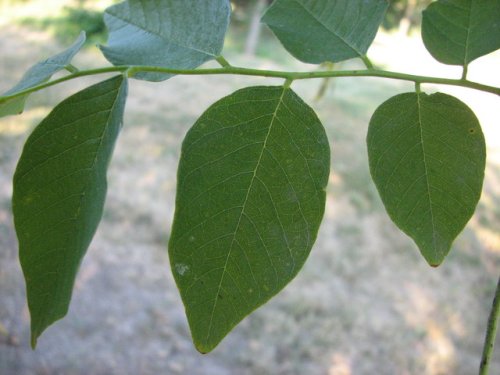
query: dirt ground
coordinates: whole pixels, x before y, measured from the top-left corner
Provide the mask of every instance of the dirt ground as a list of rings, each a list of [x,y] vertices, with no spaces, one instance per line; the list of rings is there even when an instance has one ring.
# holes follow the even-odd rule
[[[239,88],[252,85],[281,83],[269,79],[220,77],[177,77],[160,84],[131,81],[124,126],[109,172],[109,188],[104,217],[79,272],[69,314],[44,333],[35,352],[29,348],[29,319],[10,208],[11,180],[22,146],[31,129],[64,97],[94,82],[96,78],[73,81],[32,96],[25,114],[0,120],[0,322],[10,334],[0,334],[0,375],[57,374],[80,375],[145,374],[239,375],[254,374],[404,375],[408,374],[465,375],[477,373],[487,317],[500,267],[500,152],[498,123],[487,109],[500,104],[498,99],[463,90],[456,91],[475,106],[488,138],[489,156],[485,188],[477,213],[455,243],[451,253],[442,266],[436,269],[428,267],[413,243],[390,222],[370,180],[364,140],[370,115],[384,100],[397,93],[413,89],[410,85],[373,79],[342,79],[334,83],[320,102],[312,101],[320,82],[299,82],[292,87],[315,109],[326,128],[332,144],[332,166],[325,217],[317,242],[306,264],[295,280],[280,294],[241,323],[211,354],[201,355],[193,348],[181,301],[170,272],[166,247],[174,208],[176,174],[181,138],[203,110],[216,100]],[[30,65],[61,48],[47,35],[12,26],[2,26],[0,33],[0,93],[13,85]],[[79,55],[74,64],[83,67],[104,64],[94,48]],[[265,59],[249,59],[229,54],[230,61],[243,65],[283,68]],[[374,61],[390,65],[390,59],[380,38],[373,49]],[[500,373],[500,343],[497,339],[497,352],[490,374]],[[285,69],[313,69],[290,61]],[[406,70],[411,71],[411,55],[404,55]],[[485,63],[498,66],[498,55]]]

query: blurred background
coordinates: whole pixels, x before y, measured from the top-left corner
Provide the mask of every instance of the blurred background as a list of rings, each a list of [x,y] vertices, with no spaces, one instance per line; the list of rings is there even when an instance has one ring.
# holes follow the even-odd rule
[[[413,90],[413,84],[372,78],[342,78],[328,81],[314,80],[293,83],[294,90],[314,108],[326,128],[332,146],[332,164],[325,216],[317,241],[303,270],[284,291],[243,321],[211,354],[201,355],[193,348],[181,301],[170,272],[166,246],[173,215],[177,166],[182,136],[210,104],[240,88],[253,85],[282,84],[281,80],[232,76],[175,77],[159,84],[131,81],[124,125],[109,172],[109,188],[104,217],[80,270],[68,315],[44,333],[35,352],[29,348],[29,318],[11,211],[12,176],[27,135],[60,100],[105,77],[76,79],[30,96],[25,114],[0,119],[0,375],[34,374],[108,375],[115,374],[284,374],[326,374],[330,375],[393,374],[463,375],[477,373],[487,319],[500,269],[500,149],[499,98],[485,93],[442,86],[439,90],[459,97],[473,109],[482,124],[489,150],[483,195],[473,218],[453,245],[452,251],[442,266],[434,270],[427,265],[410,239],[396,229],[385,213],[369,175],[365,143],[368,122],[376,107],[393,95]],[[77,68],[88,68],[108,65],[95,46],[107,40],[101,12],[113,2],[108,0],[0,0],[0,94],[13,86],[30,66],[69,46],[82,28],[88,32],[88,46],[73,60]],[[377,66],[396,71],[459,78],[462,69],[439,64],[426,52],[419,35],[420,12],[429,1],[405,0],[394,1],[368,55]],[[292,58],[266,28],[257,22],[267,0],[233,1],[233,15],[223,54],[234,65],[281,70],[315,70],[323,67],[302,64]],[[470,64],[469,79],[500,86],[500,53],[496,52]],[[500,343],[498,339],[491,374],[500,374]],[[336,64],[335,69],[363,68],[358,60]],[[434,92],[439,88],[424,84],[425,92]]]

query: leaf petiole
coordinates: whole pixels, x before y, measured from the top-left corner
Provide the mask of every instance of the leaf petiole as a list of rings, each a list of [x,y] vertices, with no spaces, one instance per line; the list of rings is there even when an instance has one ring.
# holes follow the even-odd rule
[[[72,64],[69,64],[65,66],[65,68],[68,72],[72,73],[76,73],[79,72],[79,69]]]
[[[220,55],[216,57],[216,61],[223,67],[229,67],[232,65],[221,55]]]
[[[468,65],[464,65],[463,68],[462,76],[461,79],[465,81],[466,81],[467,77],[466,79],[468,71]]]
[[[366,56],[368,55],[364,55],[360,57],[365,65],[367,69],[371,70],[374,69],[374,66],[370,59]]]

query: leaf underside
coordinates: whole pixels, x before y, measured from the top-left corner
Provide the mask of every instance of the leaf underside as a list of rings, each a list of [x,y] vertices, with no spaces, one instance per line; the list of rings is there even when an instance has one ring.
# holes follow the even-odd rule
[[[406,93],[394,97],[385,102],[376,110],[370,122],[367,138],[370,171],[389,216],[400,229],[414,239],[424,257],[431,266],[438,266],[448,253],[452,243],[471,217],[480,198],[485,168],[486,149],[483,134],[477,119],[472,111],[463,103],[454,97],[439,93],[429,95],[422,93]]]
[[[466,66],[473,60],[490,53],[500,48],[500,0],[450,0],[431,3],[423,13],[422,26],[422,38],[427,49],[435,59],[445,64]]]
[[[194,69],[205,62],[218,56],[222,50],[225,34],[229,23],[230,7],[228,0],[192,0],[188,1],[168,0],[129,0],[110,7],[105,12],[104,20],[110,32],[107,46],[100,46],[105,57],[114,65],[137,65],[156,66],[174,69]],[[171,74],[149,73],[137,73],[134,78],[152,81],[159,81],[171,78]]]
[[[58,54],[36,64],[29,69],[24,75],[18,84],[0,96],[7,96],[12,95],[45,82],[51,78],[53,74],[64,69],[68,65],[70,64],[72,59],[80,50],[84,44],[86,39],[85,32],[81,32],[76,41],[68,48],[64,51]],[[0,118],[8,115],[19,114],[23,112],[26,100],[29,94],[28,94],[8,100],[5,102],[0,103]]]
[[[26,282],[28,303],[31,317],[32,347],[36,345],[37,338],[49,325],[66,315],[70,301],[75,277],[82,259],[91,241],[101,217],[106,193],[106,171],[121,125],[127,90],[127,83],[123,76],[118,76],[88,88],[64,100],[41,122],[27,140],[14,176],[13,207],[14,221],[19,243],[19,255]]]
[[[304,62],[318,64],[326,61],[338,62],[352,58],[364,56],[373,40],[385,14],[388,4],[385,0],[376,0],[370,1],[358,0],[275,0],[261,20],[268,25],[284,46],[293,56]]]
[[[212,105],[193,126],[184,139],[178,173],[178,181],[175,216],[169,246],[171,267],[184,304],[194,342],[198,350],[203,353],[211,351],[235,325],[281,290],[292,280],[304,263],[315,240],[324,211],[325,191],[329,173],[329,145],[324,129],[314,112],[290,89],[279,87],[252,87],[240,90]]]

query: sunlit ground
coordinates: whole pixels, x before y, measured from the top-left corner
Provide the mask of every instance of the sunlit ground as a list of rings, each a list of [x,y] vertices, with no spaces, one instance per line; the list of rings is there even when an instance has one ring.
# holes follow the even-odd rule
[[[375,108],[394,94],[413,90],[413,84],[370,78],[344,78],[333,81],[322,101],[313,101],[321,81],[296,82],[293,87],[315,110],[325,126],[332,145],[332,165],[325,218],[316,244],[302,272],[282,293],[241,323],[213,353],[203,356],[193,349],[181,303],[169,270],[166,249],[173,212],[176,167],[183,135],[205,108],[218,99],[244,86],[263,84],[280,84],[281,80],[220,76],[216,77],[177,77],[163,83],[131,82],[124,127],[109,173],[109,191],[104,218],[80,271],[69,315],[45,332],[35,353],[29,349],[29,320],[10,209],[11,179],[23,143],[32,128],[62,99],[103,77],[73,81],[31,96],[24,115],[0,119],[0,374],[7,374],[284,374],[327,374],[332,375],[389,374],[467,375],[477,372],[487,316],[500,266],[500,129],[498,119],[499,97],[471,90],[425,84],[422,90],[432,92],[438,90],[457,96],[474,110],[480,121],[487,141],[488,159],[483,194],[477,212],[453,246],[452,252],[442,266],[434,270],[427,266],[410,240],[398,231],[386,216],[369,176],[365,146],[366,126]],[[13,86],[31,64],[61,50],[49,31],[17,26],[16,20],[36,16],[55,16],[68,1],[37,1],[11,8],[0,0],[0,93]],[[368,54],[375,64],[391,70],[432,76],[460,77],[462,70],[436,63],[424,48],[417,34],[410,39],[380,33]],[[317,68],[294,62],[266,32],[257,58],[248,58],[238,54],[239,34],[230,32],[224,54],[234,64],[265,68],[299,70]],[[500,53],[496,53],[473,62],[469,69],[469,79],[500,86]],[[74,64],[82,68],[107,64],[93,47],[77,57]],[[500,355],[496,355],[490,374],[500,373]],[[345,62],[340,68],[362,67],[358,61]],[[92,2],[98,10],[110,2]]]

